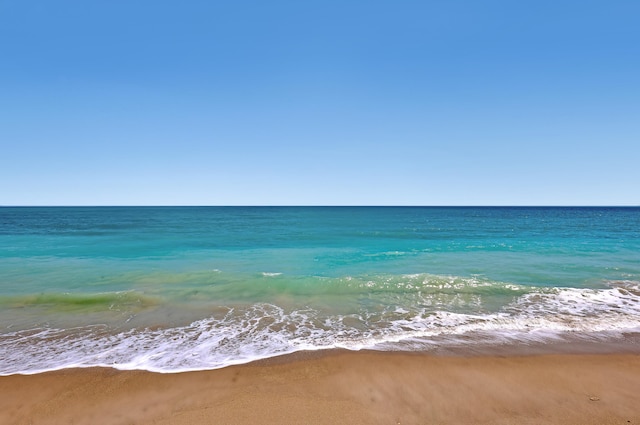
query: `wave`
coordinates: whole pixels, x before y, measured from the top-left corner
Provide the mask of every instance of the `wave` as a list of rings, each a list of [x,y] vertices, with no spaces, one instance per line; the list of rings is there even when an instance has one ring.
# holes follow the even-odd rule
[[[250,305],[222,308],[210,316],[184,326],[150,329],[136,329],[115,333],[105,326],[89,326],[70,329],[43,328],[0,334],[0,374],[31,373],[70,367],[106,366],[121,369],[141,369],[158,372],[175,372],[212,369],[298,351],[340,348],[353,350],[368,349],[397,350],[428,350],[443,344],[499,344],[519,342],[545,342],[566,338],[602,338],[640,331],[640,281],[610,281],[604,289],[553,288],[528,288],[504,285],[499,291],[514,291],[514,298],[496,311],[461,312],[422,303],[410,305],[389,304],[364,306],[350,313],[328,315],[319,309],[310,307],[290,309],[270,303],[255,303]],[[438,280],[443,285],[461,286],[455,290],[488,291],[483,284],[453,278]],[[425,275],[419,275],[408,280],[417,283]],[[432,279],[426,287],[437,286]]]
[[[348,295],[394,293],[400,294],[431,293],[506,295],[523,294],[531,290],[531,286],[499,282],[480,277],[443,276],[424,273],[396,275],[387,275],[383,274],[336,277],[314,276],[292,276],[281,273],[262,272],[257,275],[234,275],[221,273],[208,289],[212,294],[220,291],[225,298],[234,299],[234,293],[243,294],[244,297],[253,295],[258,298],[273,294],[278,295],[284,292],[295,295],[308,296],[327,294],[346,296]]]

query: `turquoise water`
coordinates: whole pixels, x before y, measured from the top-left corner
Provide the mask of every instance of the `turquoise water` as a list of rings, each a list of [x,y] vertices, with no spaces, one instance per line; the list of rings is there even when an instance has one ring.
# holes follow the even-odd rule
[[[0,373],[29,373],[65,367],[98,365],[168,372],[214,368],[295,351],[335,348],[401,350],[430,350],[444,345],[537,343],[574,338],[601,340],[640,330],[640,208],[437,208],[391,207],[156,207],[44,208],[0,208]]]

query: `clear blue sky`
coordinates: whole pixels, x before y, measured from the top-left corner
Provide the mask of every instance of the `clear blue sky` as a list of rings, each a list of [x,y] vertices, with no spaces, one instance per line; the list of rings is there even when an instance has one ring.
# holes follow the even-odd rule
[[[640,205],[640,1],[487,0],[389,1],[323,1],[0,0],[0,205],[327,205]]]

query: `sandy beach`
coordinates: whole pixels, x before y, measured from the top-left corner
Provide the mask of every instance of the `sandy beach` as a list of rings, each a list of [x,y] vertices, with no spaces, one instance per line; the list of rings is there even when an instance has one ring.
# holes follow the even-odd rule
[[[33,375],[16,375],[0,377],[0,424],[11,424],[283,424],[287,423],[324,424],[342,423],[361,424],[640,424],[640,354],[589,354],[571,355],[446,357],[420,354],[367,352],[335,352],[330,353],[289,356],[211,371],[163,374],[140,371],[119,371],[107,368],[71,369]]]

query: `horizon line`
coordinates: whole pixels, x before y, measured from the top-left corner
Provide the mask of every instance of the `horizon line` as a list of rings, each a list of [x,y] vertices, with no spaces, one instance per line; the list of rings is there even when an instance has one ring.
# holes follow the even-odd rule
[[[436,204],[432,205],[416,204],[393,204],[389,205],[381,204],[173,204],[87,204],[83,205],[77,204],[68,204],[48,205],[44,204],[24,205],[0,205],[0,208],[170,208],[174,207],[179,208],[222,208],[253,207],[260,208],[313,207],[346,208],[350,207],[365,208],[369,207],[382,208],[639,208],[640,204],[634,205],[628,204],[620,204],[616,205],[608,204],[575,205],[545,204],[496,204],[492,205],[486,204],[475,205],[469,204]]]

